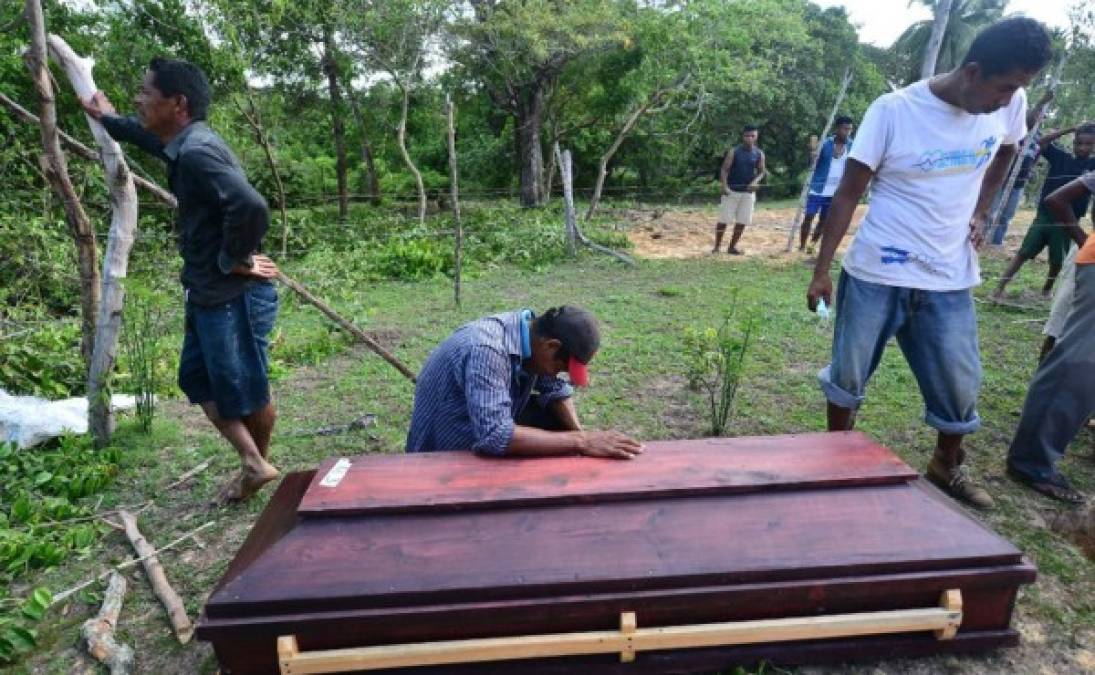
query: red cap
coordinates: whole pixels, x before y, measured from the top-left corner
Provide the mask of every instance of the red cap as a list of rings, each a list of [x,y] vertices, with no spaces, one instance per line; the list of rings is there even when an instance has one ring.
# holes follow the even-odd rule
[[[570,382],[577,386],[588,386],[589,378],[587,364],[578,361],[574,356],[570,356],[568,363],[568,371]]]

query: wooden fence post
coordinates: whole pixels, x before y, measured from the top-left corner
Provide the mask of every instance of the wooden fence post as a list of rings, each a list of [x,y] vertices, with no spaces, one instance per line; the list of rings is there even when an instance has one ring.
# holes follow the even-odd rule
[[[458,168],[455,144],[454,109],[450,95],[446,94],[447,135],[451,188],[452,207],[454,223],[454,299],[457,306],[461,306],[461,284],[463,235],[459,202],[458,177]]]

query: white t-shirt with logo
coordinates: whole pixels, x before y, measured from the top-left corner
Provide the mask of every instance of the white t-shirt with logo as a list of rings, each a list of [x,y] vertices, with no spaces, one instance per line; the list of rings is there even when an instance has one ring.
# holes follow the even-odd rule
[[[971,243],[969,226],[986,170],[1001,145],[1015,145],[1025,136],[1026,93],[1020,88],[1005,107],[989,114],[971,114],[942,100],[930,91],[927,79],[880,97],[870,106],[861,123],[850,157],[870,168],[874,173],[869,209],[842,263],[845,270],[855,277],[873,283],[935,291],[963,290],[980,284],[980,272],[976,252]]]

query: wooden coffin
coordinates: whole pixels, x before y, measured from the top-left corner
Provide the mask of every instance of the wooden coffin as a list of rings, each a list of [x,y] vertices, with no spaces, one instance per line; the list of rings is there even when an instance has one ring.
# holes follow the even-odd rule
[[[1016,549],[923,481],[895,455],[858,432],[648,443],[645,455],[627,462],[586,458],[490,459],[466,453],[372,456],[327,461],[318,471],[289,474],[282,483],[203,609],[196,635],[212,642],[223,673],[232,675],[347,671],[431,673],[531,672],[700,673],[764,661],[786,664],[969,651],[1018,643],[1010,620],[1019,586],[1034,581],[1035,569]]]

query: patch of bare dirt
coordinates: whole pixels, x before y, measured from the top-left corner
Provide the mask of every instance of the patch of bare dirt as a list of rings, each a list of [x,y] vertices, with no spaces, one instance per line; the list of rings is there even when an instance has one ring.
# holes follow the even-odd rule
[[[683,259],[709,256],[714,242],[716,215],[715,210],[698,208],[674,210],[653,209],[631,209],[620,213],[631,226],[628,234],[637,255],[648,258]],[[795,208],[761,208],[756,211],[753,224],[745,230],[740,245],[745,257],[778,257],[785,253],[789,229],[796,212]],[[861,206],[857,211],[850,231],[854,231],[867,209]],[[724,252],[732,230],[730,226],[723,241]],[[731,259],[738,258],[722,252],[718,255]],[[797,233],[793,246],[797,250]],[[845,245],[851,239],[846,237]]]
[[[684,259],[711,256],[717,213],[714,208],[691,208],[671,209],[651,207],[620,210],[616,212],[630,226],[628,235],[639,257],[660,259]],[[740,245],[745,257],[778,258],[785,255],[789,229],[796,213],[796,208],[766,208],[762,206],[755,211],[753,224],[745,230]],[[1029,225],[1032,214],[1022,210],[1016,217],[1010,227],[1003,248],[985,250],[990,254],[1012,256],[1018,248]],[[848,235],[854,234],[867,211],[867,206],[857,207]],[[732,230],[732,225],[723,240],[724,251],[718,255],[729,260],[740,259],[724,252]],[[853,237],[846,236],[839,250],[844,251]],[[796,232],[792,250],[797,251],[798,236]]]

